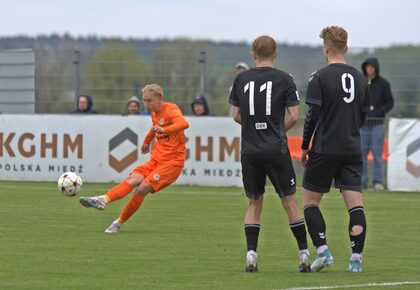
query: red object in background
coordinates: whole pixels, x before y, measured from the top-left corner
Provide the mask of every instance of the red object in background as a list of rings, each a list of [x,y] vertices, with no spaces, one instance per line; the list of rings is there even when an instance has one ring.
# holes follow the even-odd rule
[[[291,155],[291,158],[299,160],[301,155],[301,153],[302,137],[288,137],[288,144]],[[382,159],[386,161],[388,160],[388,140],[389,139],[385,138],[384,143],[384,149]],[[368,155],[368,159],[369,161],[373,160],[373,155],[371,151],[370,151]]]

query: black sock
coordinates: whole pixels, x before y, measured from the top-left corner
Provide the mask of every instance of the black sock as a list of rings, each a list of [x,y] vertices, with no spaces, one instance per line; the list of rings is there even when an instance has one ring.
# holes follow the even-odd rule
[[[306,220],[302,219],[300,220],[292,222],[289,222],[290,227],[297,241],[299,250],[303,250],[308,249],[306,232],[305,221]]]
[[[326,244],[326,227],[324,219],[320,210],[318,206],[313,204],[311,204],[304,207],[304,214],[309,233],[311,237],[313,243],[316,248]]]
[[[257,249],[259,232],[260,232],[260,224],[245,224],[244,226],[246,238],[247,240],[247,251],[253,250],[254,251],[258,250]]]
[[[366,220],[364,212],[364,207],[362,206],[356,206],[348,211],[350,216],[349,227],[349,235],[352,249],[352,253],[354,253],[361,254],[363,251],[366,234],[366,229],[367,227]],[[354,226],[360,226],[362,227],[362,231],[360,234],[356,235],[352,235],[351,233]]]

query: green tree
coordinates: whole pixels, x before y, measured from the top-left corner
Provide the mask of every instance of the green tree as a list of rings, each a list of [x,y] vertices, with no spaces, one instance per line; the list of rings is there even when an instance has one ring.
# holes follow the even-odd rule
[[[100,113],[120,113],[124,111],[126,102],[132,95],[138,95],[139,89],[149,82],[150,78],[150,68],[139,53],[135,50],[134,46],[130,43],[119,41],[117,42],[109,42],[99,49],[91,61],[88,62],[86,68],[82,67],[82,80],[83,84],[80,92],[92,95],[94,100],[94,108]]]
[[[175,39],[174,41],[163,44],[157,49],[154,55],[154,74],[156,77],[156,82],[160,84],[164,89],[167,99],[174,101],[182,108],[185,113],[190,113],[191,111],[189,105],[194,97],[199,94],[199,79],[200,75],[199,70],[199,60],[200,50],[203,50],[205,45],[199,42],[186,39]]]

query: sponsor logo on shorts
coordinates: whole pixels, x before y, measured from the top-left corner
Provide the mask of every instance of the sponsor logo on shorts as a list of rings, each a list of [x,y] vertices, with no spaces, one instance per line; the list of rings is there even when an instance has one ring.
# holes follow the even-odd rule
[[[255,123],[255,126],[257,130],[262,130],[267,129],[267,123],[263,122],[265,123]]]
[[[291,181],[290,181],[292,186],[296,184],[294,183],[296,183],[294,178],[292,178]]]
[[[133,131],[128,128],[126,128],[109,140],[109,149],[108,162],[111,167],[118,172],[121,172],[127,168],[133,163],[137,161],[138,157],[138,136]],[[124,156],[117,159],[113,154],[113,150],[116,149],[126,141],[129,141],[133,146],[133,150]]]

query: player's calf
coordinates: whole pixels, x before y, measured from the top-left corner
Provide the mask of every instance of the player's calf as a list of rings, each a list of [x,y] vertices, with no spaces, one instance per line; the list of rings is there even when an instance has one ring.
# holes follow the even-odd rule
[[[350,209],[349,212],[350,219],[349,222],[349,235],[352,252],[349,265],[349,272],[362,272],[362,255],[366,234],[366,220],[363,206],[357,206]]]

